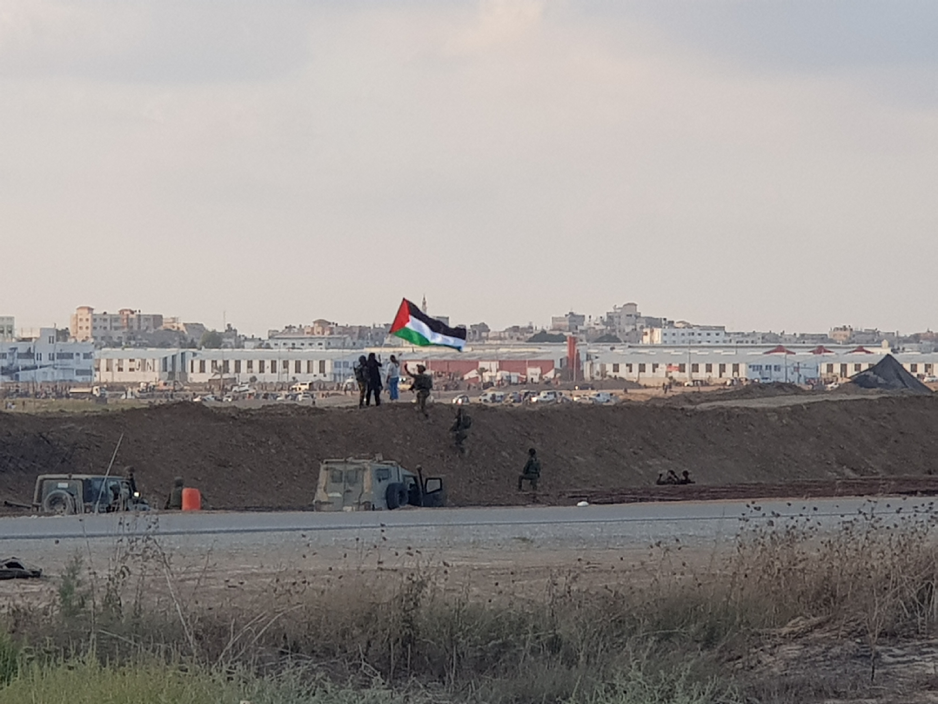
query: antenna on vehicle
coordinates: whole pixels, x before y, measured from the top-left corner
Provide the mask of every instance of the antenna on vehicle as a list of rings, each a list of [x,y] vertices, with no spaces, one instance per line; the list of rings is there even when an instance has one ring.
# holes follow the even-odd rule
[[[120,436],[106,471],[104,479],[102,482],[98,497],[95,502],[95,512],[97,512],[101,497],[102,497],[107,481],[118,451],[125,433],[122,432]]]

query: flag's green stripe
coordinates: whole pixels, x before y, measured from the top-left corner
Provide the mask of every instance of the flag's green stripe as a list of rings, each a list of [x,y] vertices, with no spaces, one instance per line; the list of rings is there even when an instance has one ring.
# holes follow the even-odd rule
[[[418,346],[428,346],[430,343],[427,338],[415,331],[407,327],[405,327],[393,333],[393,334]]]

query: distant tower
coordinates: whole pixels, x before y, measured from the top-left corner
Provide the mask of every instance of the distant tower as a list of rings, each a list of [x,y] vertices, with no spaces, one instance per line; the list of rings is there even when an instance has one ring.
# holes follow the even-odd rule
[[[427,301],[425,293],[422,299],[422,301],[421,308],[422,312],[426,314],[427,312]]]

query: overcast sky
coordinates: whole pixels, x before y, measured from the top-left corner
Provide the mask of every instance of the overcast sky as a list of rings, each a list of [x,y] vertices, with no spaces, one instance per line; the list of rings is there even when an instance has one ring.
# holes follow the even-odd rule
[[[645,313],[741,329],[826,330],[837,323],[909,331],[938,327],[933,295],[938,245],[938,2],[852,0],[577,2],[550,1],[414,2],[178,0],[2,0],[0,24],[0,313],[17,315],[17,326],[64,325],[78,304],[111,311],[124,306],[221,326],[224,317],[246,333],[321,318],[362,323],[390,321],[401,298],[427,297],[431,314],[449,314],[455,322],[542,323],[570,309],[594,315],[631,300]]]

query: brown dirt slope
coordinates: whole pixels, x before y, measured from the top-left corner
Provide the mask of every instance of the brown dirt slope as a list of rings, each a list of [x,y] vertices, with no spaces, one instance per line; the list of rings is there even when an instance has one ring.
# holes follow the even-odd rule
[[[600,407],[575,405],[541,408],[469,408],[475,422],[469,432],[469,457],[457,458],[449,433],[453,408],[437,404],[426,422],[408,405],[329,411],[291,407],[212,410],[191,402],[109,413],[38,415],[0,413],[0,498],[28,502],[36,474],[54,471],[103,471],[122,432],[124,436],[115,467],[134,466],[144,494],[159,501],[177,474],[203,490],[213,508],[304,508],[311,502],[320,459],[380,453],[411,468],[420,463],[428,473],[446,476],[451,504],[474,505],[525,503],[512,486],[530,445],[538,449],[543,465],[542,491],[547,499],[561,500],[587,490],[615,492],[653,485],[658,472],[690,470],[698,485],[679,488],[687,498],[706,495],[707,488],[743,483],[774,483],[903,476],[929,477],[938,467],[938,397],[887,397],[799,404],[769,409],[722,407],[707,409],[641,404]]]

